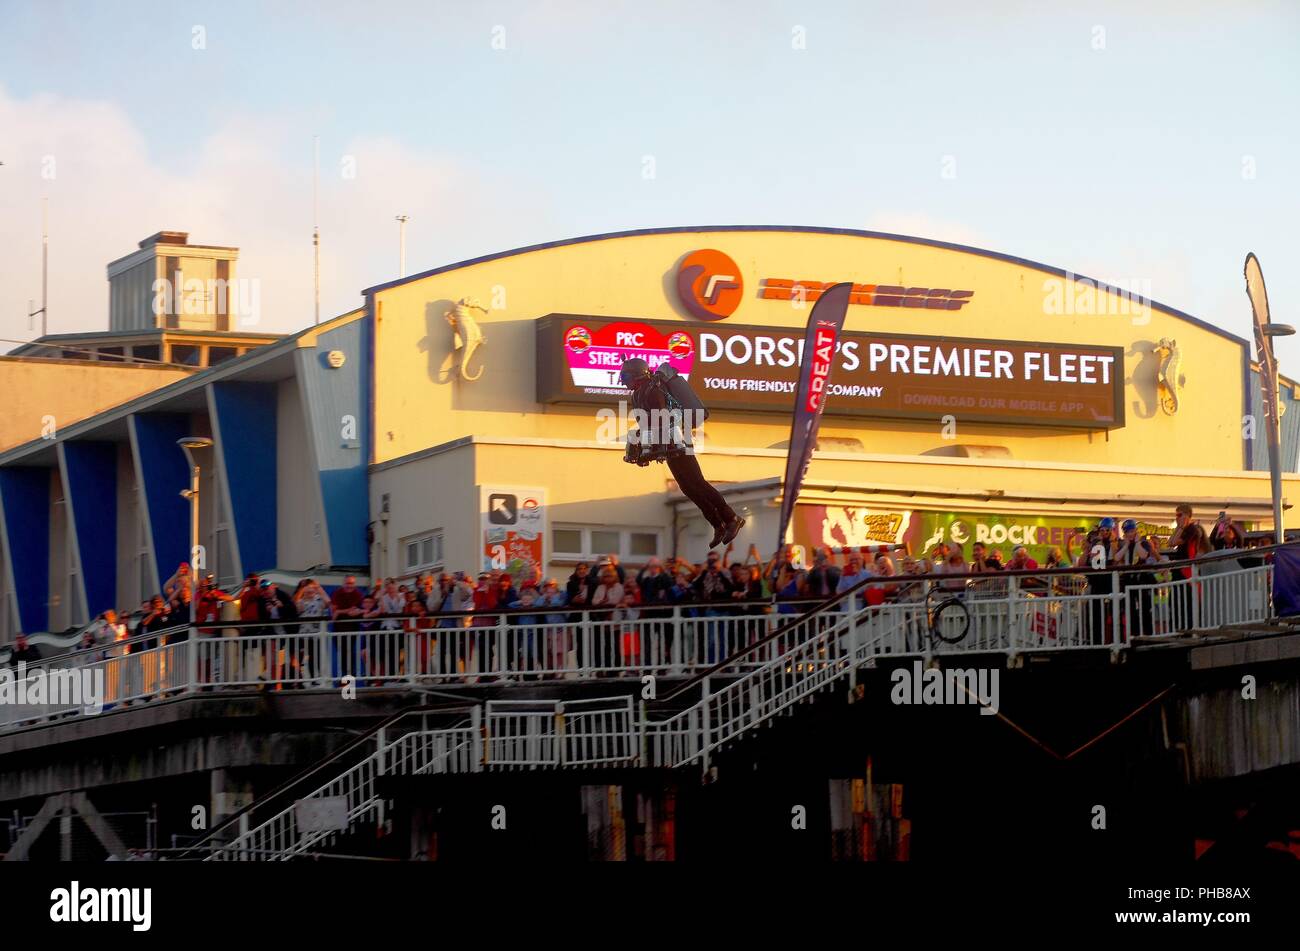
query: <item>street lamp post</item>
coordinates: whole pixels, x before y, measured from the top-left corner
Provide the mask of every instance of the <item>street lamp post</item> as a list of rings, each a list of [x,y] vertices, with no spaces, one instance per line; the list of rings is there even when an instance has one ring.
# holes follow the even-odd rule
[[[196,451],[213,446],[211,438],[190,436],[181,438],[177,442],[184,452],[191,471],[191,484],[189,489],[183,490],[180,494],[189,500],[191,511],[190,540],[190,569],[191,577],[190,624],[192,629],[196,621],[198,584],[197,580],[198,570],[196,553],[199,546],[199,528],[200,467],[194,455]]]
[[[1281,412],[1278,377],[1279,373],[1277,362],[1273,354],[1271,337],[1295,334],[1294,328],[1286,325],[1270,324],[1263,331],[1268,342],[1270,355],[1266,370],[1266,392],[1264,400],[1266,415],[1272,501],[1275,525],[1275,540],[1279,545],[1285,541],[1281,475],[1282,466],[1281,453]]]
[[[1282,470],[1280,417],[1281,413],[1278,378],[1279,371],[1273,344],[1273,337],[1293,335],[1297,332],[1293,326],[1272,322],[1261,268],[1255,254],[1248,253],[1243,270],[1254,317],[1257,357],[1261,370],[1267,444],[1268,448],[1272,503],[1274,518],[1274,539],[1277,544],[1285,543],[1281,474]]]

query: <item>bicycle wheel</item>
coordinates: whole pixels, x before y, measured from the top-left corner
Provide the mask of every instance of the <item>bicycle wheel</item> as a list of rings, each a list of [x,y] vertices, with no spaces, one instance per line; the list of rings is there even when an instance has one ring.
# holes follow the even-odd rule
[[[946,643],[955,644],[963,640],[969,631],[971,621],[969,609],[963,600],[952,596],[936,588],[927,593],[927,616],[930,636]],[[951,619],[958,619],[955,624],[944,624],[945,611]]]

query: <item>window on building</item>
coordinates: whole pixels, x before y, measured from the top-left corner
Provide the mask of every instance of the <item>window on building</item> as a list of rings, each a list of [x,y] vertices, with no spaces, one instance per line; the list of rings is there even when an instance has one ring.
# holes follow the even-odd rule
[[[405,538],[402,543],[404,552],[403,564],[406,574],[427,571],[440,571],[444,568],[443,545],[443,530],[439,530]]]
[[[552,534],[552,550],[557,553],[581,553],[583,549],[582,533],[580,529],[553,529]]]
[[[620,532],[607,530],[594,530],[590,531],[590,542],[592,552],[608,553],[620,551]]]
[[[173,344],[170,348],[170,363],[190,366],[198,366],[201,348],[194,345],[185,345]]]
[[[237,354],[237,349],[233,347],[225,347],[213,346],[209,348],[208,366],[215,366],[234,358]]]
[[[120,361],[124,359],[124,348],[120,346],[112,347],[101,347],[98,352],[98,359],[102,361]]]
[[[563,559],[593,559],[613,552],[626,560],[641,561],[653,555],[662,555],[662,532],[658,529],[642,527],[621,528],[562,525],[553,527],[551,531],[551,553],[553,557]]]
[[[87,360],[91,358],[92,353],[84,349],[65,349],[61,351],[63,359]]]
[[[145,360],[156,362],[160,360],[160,349],[159,345],[135,345],[132,349],[132,359]]]

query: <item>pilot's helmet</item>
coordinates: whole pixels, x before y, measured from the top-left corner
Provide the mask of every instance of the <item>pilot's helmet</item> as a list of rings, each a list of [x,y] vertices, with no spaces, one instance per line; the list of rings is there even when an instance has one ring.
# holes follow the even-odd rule
[[[623,363],[620,373],[620,381],[626,388],[633,389],[643,381],[651,376],[651,371],[649,365],[643,358],[630,358]]]

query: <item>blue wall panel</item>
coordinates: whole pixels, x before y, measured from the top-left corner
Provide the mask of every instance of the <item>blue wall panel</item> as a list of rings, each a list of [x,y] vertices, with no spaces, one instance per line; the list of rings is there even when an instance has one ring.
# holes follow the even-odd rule
[[[236,532],[243,572],[262,571],[277,567],[277,386],[272,383],[215,382],[212,386],[213,400],[231,506],[230,516]]]
[[[369,516],[368,475],[366,460],[369,421],[366,406],[368,379],[367,320],[359,319],[319,335],[316,350],[300,349],[298,368],[305,394],[304,402],[320,477],[320,484],[332,562],[337,565],[360,566],[368,564],[369,554],[365,536]],[[336,349],[346,356],[343,366],[336,368],[328,366],[327,353]],[[345,417],[351,417],[351,428],[345,432]]]
[[[190,486],[190,470],[183,451],[176,442],[183,437],[193,435],[188,417],[184,414],[144,413],[131,416],[139,458],[138,478],[144,491],[159,582],[164,584],[180,563],[189,561],[190,510],[188,501],[179,494]]]
[[[67,479],[65,490],[70,501],[86,599],[88,616],[92,618],[104,610],[116,607],[117,561],[117,446],[112,442],[65,441],[62,446]]]
[[[3,508],[21,629],[26,632],[42,632],[48,629],[50,537],[50,469],[35,467],[0,467],[0,502]]]

